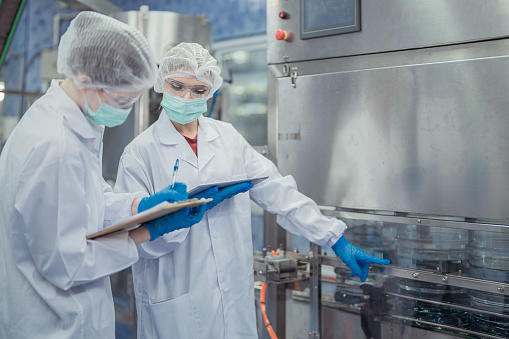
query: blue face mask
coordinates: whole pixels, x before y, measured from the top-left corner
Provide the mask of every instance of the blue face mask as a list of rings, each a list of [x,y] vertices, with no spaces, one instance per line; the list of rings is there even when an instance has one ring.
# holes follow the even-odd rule
[[[94,113],[92,109],[91,109],[86,101],[84,107],[84,112],[89,118],[95,122],[100,125],[104,125],[108,127],[115,127],[120,125],[125,122],[131,111],[132,107],[125,109],[120,108],[111,106],[105,103],[101,103],[96,112]]]
[[[194,99],[184,99],[170,93],[165,92],[161,105],[164,109],[169,119],[183,125],[187,124],[199,118],[203,113],[207,111],[207,97]]]

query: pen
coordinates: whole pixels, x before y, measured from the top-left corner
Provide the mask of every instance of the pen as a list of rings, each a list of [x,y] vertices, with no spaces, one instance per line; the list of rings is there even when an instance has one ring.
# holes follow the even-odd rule
[[[177,159],[173,168],[173,173],[172,177],[171,186],[169,186],[173,189],[175,184],[178,170],[179,166],[179,159]]]

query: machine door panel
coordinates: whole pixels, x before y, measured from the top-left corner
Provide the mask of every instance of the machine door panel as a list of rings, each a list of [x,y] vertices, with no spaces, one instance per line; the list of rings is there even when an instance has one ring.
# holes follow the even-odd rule
[[[299,75],[294,88],[289,77],[278,78],[278,166],[283,174],[293,174],[301,191],[322,205],[369,210],[381,210],[420,213],[430,215],[494,219],[506,223],[509,219],[509,135],[507,131],[509,124],[509,56],[479,58],[344,71],[310,75]]]

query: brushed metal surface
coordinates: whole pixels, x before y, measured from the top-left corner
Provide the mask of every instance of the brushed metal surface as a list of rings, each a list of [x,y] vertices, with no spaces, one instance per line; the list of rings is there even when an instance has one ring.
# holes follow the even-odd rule
[[[509,7],[504,0],[481,1],[475,0],[383,0],[361,0],[361,31],[333,36],[301,40],[299,36],[300,28],[300,1],[274,0],[267,3],[268,64],[284,62],[283,56],[288,56],[288,61],[307,60],[390,51],[465,42],[477,41],[509,36]],[[277,29],[287,30],[294,36],[290,41],[279,41],[274,38]],[[289,14],[289,19],[282,19],[277,15],[282,10]]]
[[[498,220],[506,224],[509,220],[509,154],[506,150],[509,143],[509,116],[507,112],[509,100],[509,55],[417,63],[403,63],[380,68],[356,69],[322,74],[298,75],[296,88],[292,87],[288,77],[277,79],[278,165],[282,173],[294,175],[300,190],[321,205],[361,209],[419,213],[427,215],[450,216]]]

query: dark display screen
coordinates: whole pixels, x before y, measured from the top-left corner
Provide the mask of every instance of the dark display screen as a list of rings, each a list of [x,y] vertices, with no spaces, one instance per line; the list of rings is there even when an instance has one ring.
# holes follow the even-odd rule
[[[301,39],[305,39],[310,38],[360,31],[360,15],[359,0],[301,0]]]

